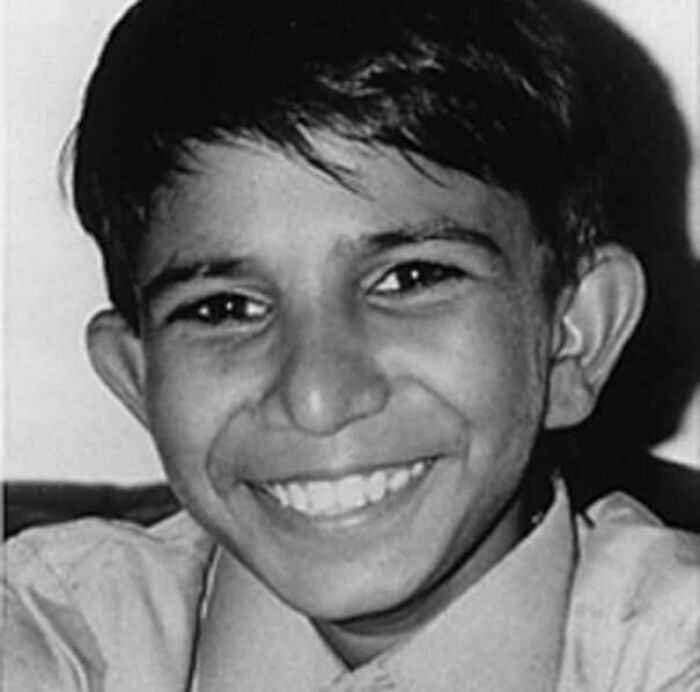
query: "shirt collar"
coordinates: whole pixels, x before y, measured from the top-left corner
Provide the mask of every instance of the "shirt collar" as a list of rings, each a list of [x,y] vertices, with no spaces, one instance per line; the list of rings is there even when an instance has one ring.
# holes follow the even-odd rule
[[[570,504],[562,481],[556,483],[555,500],[541,524],[466,593],[403,645],[350,673],[326,645],[308,620],[283,603],[243,566],[228,555],[220,555],[212,571],[214,580],[221,580],[222,589],[213,589],[199,648],[199,692],[222,689],[264,689],[270,692],[307,692],[314,689],[342,692],[386,689],[443,691],[553,689],[557,679],[575,557],[575,546]],[[222,598],[227,598],[227,608],[218,607]]]

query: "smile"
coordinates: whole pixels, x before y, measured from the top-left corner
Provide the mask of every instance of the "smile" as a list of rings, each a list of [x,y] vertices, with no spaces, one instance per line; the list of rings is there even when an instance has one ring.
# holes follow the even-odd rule
[[[396,493],[414,483],[426,473],[433,459],[423,459],[404,466],[374,471],[368,474],[352,474],[333,481],[314,481],[305,483],[297,481],[286,483],[266,483],[261,486],[264,491],[282,506],[311,517],[335,517],[381,502],[386,496]]]

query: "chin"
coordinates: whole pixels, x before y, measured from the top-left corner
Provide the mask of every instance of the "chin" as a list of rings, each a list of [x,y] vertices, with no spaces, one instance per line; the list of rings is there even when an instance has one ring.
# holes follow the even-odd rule
[[[411,599],[420,588],[421,579],[406,579],[406,573],[404,569],[401,581],[397,581],[396,574],[385,575],[367,574],[364,570],[359,574],[321,574],[306,580],[303,588],[289,598],[283,598],[296,610],[315,620],[333,622],[369,618],[394,610]]]

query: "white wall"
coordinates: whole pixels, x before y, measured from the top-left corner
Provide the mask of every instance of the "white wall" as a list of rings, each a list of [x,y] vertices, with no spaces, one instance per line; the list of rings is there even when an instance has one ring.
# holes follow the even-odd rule
[[[6,338],[6,408],[5,475],[10,478],[56,478],[126,482],[152,480],[163,476],[148,438],[103,388],[92,373],[84,353],[82,334],[87,317],[105,302],[98,253],[80,231],[57,189],[57,160],[62,143],[76,116],[80,92],[108,28],[127,3],[123,0],[9,0],[5,5],[7,72],[6,142],[7,160],[5,266]],[[694,129],[696,148],[699,138],[697,33],[700,10],[696,0],[598,0],[648,43],[672,75],[678,99]],[[685,431],[662,450],[670,457],[700,464],[700,397],[689,415]],[[700,214],[694,213],[695,242],[700,255]]]
[[[84,237],[59,193],[57,182],[57,161],[62,144],[77,114],[81,91],[108,28],[128,4],[127,0],[10,0],[6,5],[6,49],[8,73],[6,127],[8,167],[7,184],[7,222],[10,231],[5,243],[6,293],[6,417],[5,472],[9,478],[70,478],[90,480],[136,481],[160,477],[160,469],[146,434],[120,408],[91,372],[83,347],[84,322],[95,309],[106,304],[98,255],[88,238]]]

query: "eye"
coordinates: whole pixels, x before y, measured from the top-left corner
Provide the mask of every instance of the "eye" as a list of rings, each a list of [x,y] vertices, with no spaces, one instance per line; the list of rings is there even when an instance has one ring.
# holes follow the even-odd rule
[[[383,275],[372,287],[372,294],[383,296],[388,296],[413,293],[449,282],[458,281],[466,277],[466,272],[456,266],[434,262],[420,261],[414,261],[397,265]]]
[[[242,293],[227,293],[215,294],[180,307],[174,310],[168,319],[169,323],[181,321],[195,322],[211,326],[216,326],[225,323],[237,324],[243,327],[254,325],[265,320],[270,313],[272,308],[267,301]]]

